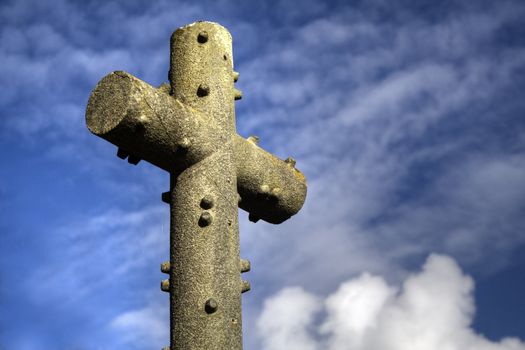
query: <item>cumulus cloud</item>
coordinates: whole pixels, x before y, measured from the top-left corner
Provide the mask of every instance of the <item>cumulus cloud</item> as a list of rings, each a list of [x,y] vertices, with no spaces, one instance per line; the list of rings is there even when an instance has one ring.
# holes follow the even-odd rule
[[[297,288],[288,288],[283,290],[271,299],[266,302],[265,309],[258,320],[258,327],[262,334],[268,335],[265,340],[266,346],[269,349],[315,350],[314,340],[309,329],[313,321],[313,316],[320,308],[319,302],[317,298],[301,289]]]
[[[474,330],[472,324],[475,309],[473,297],[474,281],[462,272],[457,264],[452,258],[441,255],[430,255],[421,271],[407,277],[400,288],[389,285],[383,278],[365,273],[340,285],[338,289],[323,300],[298,287],[286,288],[265,301],[263,310],[257,322],[259,335],[265,350],[298,349],[363,350],[525,350],[525,343],[516,338],[505,338],[498,342],[492,342]],[[317,318],[322,309],[322,319]]]

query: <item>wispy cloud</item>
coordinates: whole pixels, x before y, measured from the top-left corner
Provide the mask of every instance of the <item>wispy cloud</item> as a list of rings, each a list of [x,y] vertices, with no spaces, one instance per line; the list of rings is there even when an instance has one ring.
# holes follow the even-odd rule
[[[490,127],[502,119],[498,110],[487,110],[513,83],[513,77],[525,64],[525,50],[515,48],[497,47],[494,39],[501,27],[514,20],[522,8],[512,9],[495,7],[493,13],[470,11],[456,13],[433,23],[414,17],[407,17],[401,22],[384,20],[375,22],[361,12],[341,13],[309,23],[296,31],[304,41],[293,40],[273,44],[270,50],[240,69],[253,77],[244,85],[258,106],[241,121],[241,130],[264,133],[263,147],[267,145],[283,157],[298,149],[298,166],[306,171],[309,182],[309,195],[299,223],[288,230],[286,236],[270,236],[255,227],[256,236],[246,239],[258,247],[254,253],[268,267],[268,254],[291,275],[306,277],[294,271],[316,271],[326,260],[351,260],[357,268],[346,272],[350,274],[370,263],[369,269],[391,269],[402,260],[437,250],[457,254],[454,237],[461,231],[473,241],[488,242],[487,228],[499,222],[501,201],[505,202],[505,207],[520,207],[524,197],[514,179],[525,170],[513,153],[518,144],[511,140],[503,146]],[[466,200],[457,192],[480,192],[474,181],[496,164],[509,170],[500,172],[491,179],[509,190],[498,191],[484,190],[485,202],[483,225],[477,224],[480,212],[475,200]],[[508,220],[514,227],[499,227],[498,232],[510,243],[504,246],[509,249],[523,240],[517,212],[507,210]],[[483,263],[474,245],[470,254],[458,254],[464,262]],[[274,249],[259,249],[266,244],[282,247],[282,256]],[[279,129],[279,133],[266,133],[265,129],[273,124]],[[292,77],[285,81],[279,78],[284,71]],[[323,276],[334,276],[333,272],[324,271]],[[441,217],[448,225],[436,222]],[[277,266],[263,268],[272,272]]]
[[[66,250],[54,255],[52,260],[41,266],[35,267],[27,279],[26,289],[34,303],[42,303],[59,300],[64,305],[77,305],[83,300],[92,300],[93,303],[97,302],[97,294],[119,285],[124,286],[113,290],[122,295],[133,295],[142,291],[136,289],[140,284],[144,274],[154,274],[144,271],[156,261],[153,271],[157,272],[159,263],[168,257],[169,243],[168,209],[158,206],[134,212],[125,212],[115,210],[90,218],[78,221],[62,228],[55,234],[56,246]],[[159,288],[157,283],[146,290]],[[39,289],[30,288],[38,282]]]
[[[169,307],[166,305],[154,304],[138,309],[124,312],[115,317],[110,323],[110,327],[117,331],[119,341],[125,346],[131,346],[148,348],[155,347],[159,348],[163,347],[169,343]]]

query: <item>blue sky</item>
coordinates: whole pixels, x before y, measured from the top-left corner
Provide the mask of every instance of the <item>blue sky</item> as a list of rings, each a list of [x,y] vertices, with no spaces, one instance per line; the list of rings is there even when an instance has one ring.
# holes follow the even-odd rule
[[[525,4],[515,1],[264,1],[39,1],[21,0],[0,2],[0,150],[3,160],[0,172],[0,350],[92,350],[160,348],[168,343],[168,297],[159,290],[159,263],[168,257],[169,212],[159,195],[168,188],[168,174],[143,162],[135,167],[115,157],[116,147],[88,133],[83,116],[90,91],[106,73],[122,69],[153,85],[167,81],[170,34],[178,27],[201,19],[219,22],[231,31],[234,41],[234,62],[244,99],[236,103],[238,132],[243,136],[260,135],[260,145],[283,159],[292,155],[308,180],[309,192],[303,210],[284,224],[250,223],[245,212],[240,212],[241,256],[252,261],[252,271],[246,275],[253,289],[243,295],[244,339],[246,349],[420,350],[449,349],[525,350],[525,257],[525,41]]]

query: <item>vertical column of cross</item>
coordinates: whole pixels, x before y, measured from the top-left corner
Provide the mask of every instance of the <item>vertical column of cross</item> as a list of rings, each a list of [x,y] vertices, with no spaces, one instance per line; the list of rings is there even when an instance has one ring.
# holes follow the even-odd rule
[[[233,154],[233,137],[236,133],[234,101],[239,94],[235,91],[232,57],[232,40],[228,30],[214,23],[198,22],[174,31],[171,40],[171,57],[170,74],[171,92],[179,101],[201,112],[215,122],[221,143],[215,145],[216,151],[205,159],[177,174],[172,173],[171,188],[168,200],[171,206],[170,254],[169,281],[164,287],[170,294],[171,349],[185,350],[192,349],[221,349],[242,350],[241,294],[243,287],[240,278],[239,238],[236,173]],[[185,149],[191,148],[193,140],[188,136]]]

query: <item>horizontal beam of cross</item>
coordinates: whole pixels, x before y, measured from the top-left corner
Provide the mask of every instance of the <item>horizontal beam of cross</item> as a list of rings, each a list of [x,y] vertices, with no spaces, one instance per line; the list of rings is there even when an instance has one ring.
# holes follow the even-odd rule
[[[88,129],[95,134],[118,146],[125,155],[129,155],[136,160],[143,159],[171,173],[182,170],[201,161],[214,152],[217,145],[227,141],[220,139],[215,120],[207,114],[192,108],[170,95],[170,87],[166,85],[156,88],[140,80],[125,72],[119,71],[108,74],[98,83],[89,100],[86,112],[86,118]],[[299,211],[303,205],[306,194],[306,183],[303,174],[295,168],[295,162],[290,159],[284,161],[267,152],[258,146],[256,140],[251,138],[245,139],[237,134],[234,137],[234,155],[237,177],[237,187],[240,198],[239,207],[250,213],[251,220],[261,219],[274,224],[281,223]]]

